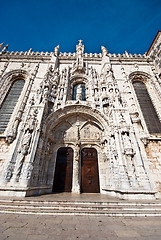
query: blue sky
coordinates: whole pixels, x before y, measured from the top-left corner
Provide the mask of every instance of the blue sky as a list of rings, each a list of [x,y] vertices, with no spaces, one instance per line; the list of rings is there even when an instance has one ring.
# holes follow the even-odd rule
[[[142,54],[147,51],[150,45],[158,31],[161,30],[161,0],[8,0],[4,1],[0,0],[0,43],[3,42],[9,45],[9,51],[26,51],[31,48],[35,51],[53,51],[54,47],[59,44],[61,52],[74,52],[78,39],[83,39],[83,43],[85,46],[85,52],[101,52],[101,45],[104,45],[110,53],[122,53],[126,50],[130,53]]]

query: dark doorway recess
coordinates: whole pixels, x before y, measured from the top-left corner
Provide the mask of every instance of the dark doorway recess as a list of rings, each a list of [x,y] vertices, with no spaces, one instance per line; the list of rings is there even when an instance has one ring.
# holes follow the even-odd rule
[[[57,152],[56,165],[54,179],[53,188],[53,192],[71,192],[72,186],[72,182],[73,164],[73,152],[72,148],[59,148]]]
[[[83,148],[81,152],[81,192],[84,193],[99,193],[100,191],[99,181],[98,166],[98,160],[97,153],[96,149],[92,148]]]

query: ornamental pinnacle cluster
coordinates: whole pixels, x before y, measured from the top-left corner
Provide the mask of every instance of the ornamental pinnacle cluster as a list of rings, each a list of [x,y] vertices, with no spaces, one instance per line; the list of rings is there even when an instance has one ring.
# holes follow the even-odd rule
[[[158,32],[147,53],[143,55],[139,54],[114,54],[109,53],[103,45],[100,53],[86,53],[82,40],[77,43],[75,53],[61,53],[57,45],[52,53],[35,52],[31,49],[26,52],[7,52],[8,45],[0,44],[0,159],[0,196],[28,196],[52,193],[52,192],[95,193],[105,194],[124,199],[155,199],[161,197],[161,32]]]

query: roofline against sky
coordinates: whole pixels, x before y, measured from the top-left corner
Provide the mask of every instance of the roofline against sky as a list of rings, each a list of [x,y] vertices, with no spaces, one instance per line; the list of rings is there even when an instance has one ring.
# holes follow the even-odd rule
[[[161,34],[161,31],[159,30],[156,35],[151,44],[147,52],[147,56],[149,54],[151,49],[153,45],[157,39],[157,38],[159,35],[160,32]]]

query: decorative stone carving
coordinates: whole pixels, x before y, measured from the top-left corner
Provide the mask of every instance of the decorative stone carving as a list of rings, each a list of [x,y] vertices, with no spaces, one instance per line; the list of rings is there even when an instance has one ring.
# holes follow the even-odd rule
[[[16,129],[14,128],[13,128],[9,129],[9,130],[6,134],[6,140],[8,143],[12,143],[13,141],[16,137]]]
[[[73,65],[72,68],[71,72],[72,74],[73,75],[79,73],[85,73],[85,71],[86,71],[84,62],[83,57],[84,49],[84,45],[82,45],[82,40],[79,40],[79,44],[77,45],[76,46],[76,60]]]
[[[54,50],[54,55],[57,57],[59,53],[59,45],[55,47]]]
[[[36,104],[40,104],[42,102],[44,103],[49,101],[49,100],[54,103],[56,98],[57,90],[57,88],[59,81],[60,78],[58,69],[57,68],[54,72],[52,65],[51,65],[48,70],[47,74],[45,76],[43,81],[41,82],[37,91],[36,98]]]
[[[4,46],[0,53],[0,55],[4,54],[8,48],[9,44],[5,45],[7,46]]]
[[[22,171],[23,164],[25,160],[25,157],[28,155],[31,141],[32,137],[32,134],[36,126],[36,125],[38,110],[36,109],[31,112],[27,120],[27,126],[26,124],[25,129],[23,137],[21,142],[20,147],[18,151],[17,162],[18,162],[18,166],[16,170],[16,180],[18,181],[21,174],[21,169]]]
[[[95,148],[97,150],[100,178],[100,192],[103,193],[106,191],[108,193],[118,197],[121,196],[123,198],[136,198],[142,195],[144,197],[154,196],[152,181],[149,176],[153,176],[149,170],[149,159],[147,158],[146,151],[150,151],[149,143],[147,144],[149,135],[145,134],[146,127],[141,125],[141,122],[143,117],[139,108],[139,105],[133,92],[132,81],[144,81],[151,92],[153,103],[155,103],[157,111],[160,112],[160,86],[157,67],[155,72],[152,60],[144,55],[121,54],[109,54],[106,48],[102,46],[102,53],[92,54],[84,53],[84,46],[81,39],[76,47],[76,53],[59,53],[59,45],[55,47],[54,53],[35,53],[31,49],[27,52],[8,52],[0,56],[2,64],[0,72],[0,93],[2,103],[13,80],[21,78],[25,79],[24,97],[21,97],[22,104],[19,99],[19,105],[17,105],[18,110],[15,116],[12,116],[13,123],[10,121],[6,137],[7,143],[5,143],[7,147],[5,151],[3,149],[0,151],[0,171],[4,182],[0,181],[1,192],[8,191],[8,196],[10,193],[7,189],[14,187],[14,193],[22,194],[21,188],[27,195],[40,193],[40,194],[52,192],[52,186],[54,181],[54,170],[56,165],[57,152],[60,147],[69,147],[73,149],[73,155],[72,192],[80,192],[81,180],[81,151],[83,148]],[[85,86],[86,97],[84,101],[81,100],[81,84]],[[158,149],[160,138],[157,136],[157,145],[153,142],[152,146],[155,146],[155,151],[159,157],[159,150]],[[77,85],[76,100],[72,100],[73,86]],[[12,70],[21,66],[23,70]],[[38,71],[38,65],[36,63],[39,63],[41,71]],[[148,154],[154,163],[155,159]],[[17,128],[21,120],[21,128]],[[142,69],[145,73],[137,70]],[[140,121],[139,114],[142,116]],[[5,168],[5,174],[2,174]],[[28,69],[28,73],[24,69]],[[161,181],[156,178],[158,182]],[[46,69],[46,66],[50,66]],[[38,109],[38,113],[35,112]]]
[[[105,55],[106,57],[108,53],[107,49],[103,46],[101,47],[102,53],[103,58]]]
[[[124,153],[129,156],[133,156],[134,154],[134,153],[131,141],[129,136],[129,132],[122,132],[122,136],[124,148]]]
[[[78,39],[79,43],[80,44],[76,45],[76,53],[78,57],[82,57],[84,52],[84,45],[82,45],[82,41],[84,40],[79,40]]]

